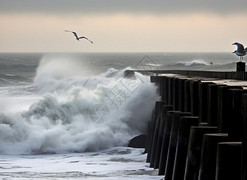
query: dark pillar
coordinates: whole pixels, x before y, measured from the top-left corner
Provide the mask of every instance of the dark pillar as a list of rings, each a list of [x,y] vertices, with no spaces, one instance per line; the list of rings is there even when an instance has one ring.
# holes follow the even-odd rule
[[[194,116],[183,116],[185,117],[181,117],[178,132],[178,137],[176,153],[175,158],[173,174],[173,180],[183,180],[184,178],[184,174],[186,161],[187,149],[188,151],[189,138],[190,130],[191,126],[198,126],[199,124],[199,118]]]
[[[245,62],[237,62],[236,69],[236,79],[243,80],[245,80]]]
[[[153,136],[151,149],[150,154],[150,167],[154,167],[154,163],[156,154],[157,143],[158,141],[159,129],[161,121],[162,115],[162,110],[164,103],[163,101],[158,101],[157,103],[156,101],[157,115],[156,119],[154,123],[155,124],[154,127],[154,131]]]
[[[225,134],[220,133],[216,134],[204,134],[203,141],[201,157],[200,168],[199,172],[199,176],[198,180],[211,180],[215,179],[216,165],[217,146],[218,143],[220,142],[224,142],[228,141],[228,134]]]
[[[182,112],[188,112],[190,111],[185,111],[184,103],[185,95],[185,79],[179,79],[178,90],[178,110]]]
[[[199,81],[191,81],[190,85],[190,89],[191,105],[191,112],[193,116],[198,116],[199,114],[199,96],[198,92],[199,88]]]
[[[236,67],[236,71],[239,72],[244,72],[245,70],[245,65],[246,67],[245,62],[237,62]]]
[[[243,129],[242,127],[243,131],[243,136],[242,141],[243,145],[242,152],[243,157],[242,158],[242,180],[246,180],[247,178],[247,94],[244,94],[243,97],[243,109],[242,107],[243,113]]]
[[[173,89],[172,87],[173,93],[173,106],[175,111],[178,110],[179,110],[179,79],[177,78],[173,78]]]
[[[207,89],[209,84],[214,84],[211,82],[200,82],[199,85],[199,116],[200,122],[207,122],[207,116],[208,111],[207,111],[209,98],[208,97],[208,91]]]
[[[180,117],[185,116],[190,116],[191,114],[192,113],[181,112],[177,112],[179,113],[174,113],[173,118],[171,131],[169,145],[167,157],[167,159],[165,171],[165,180],[171,180],[172,178],[174,163],[176,148],[178,137],[178,130],[180,122]]]
[[[160,157],[162,144],[163,140],[163,136],[165,127],[165,125],[167,118],[167,112],[172,110],[174,108],[170,105],[164,105],[162,111],[162,116],[159,128],[158,139],[157,143],[156,147],[157,145],[155,156],[154,167],[155,169],[159,167]]]
[[[191,101],[190,86],[191,80],[187,80],[185,81],[184,94],[184,112],[191,112]]]
[[[230,110],[231,103],[229,99],[228,90],[231,89],[242,89],[242,87],[238,86],[239,87],[223,86],[219,86],[218,89],[218,107],[217,120],[218,128],[219,132],[227,133],[228,131],[228,123],[230,116],[229,110]]]
[[[168,97],[168,105],[173,105],[173,82],[174,84],[173,78],[169,77],[168,82],[168,90],[169,88]]]
[[[202,144],[203,136],[206,133],[214,133],[217,131],[217,127],[205,126],[194,126],[192,127],[191,127],[189,144],[186,161],[186,165],[185,170],[184,180],[198,180],[199,169],[201,153]]]
[[[208,113],[207,121],[210,126],[218,126],[217,122],[217,118],[218,108],[217,110],[218,104],[218,89],[219,85],[213,84],[209,84],[208,87],[208,103],[207,108],[208,112],[207,115]]]
[[[152,150],[153,141],[155,132],[156,125],[158,117],[162,115],[160,114],[159,114],[161,110],[162,106],[165,103],[162,101],[157,101],[155,105],[154,111],[152,115],[152,120],[149,122],[147,132],[147,141],[145,151],[145,152],[149,153],[147,155],[147,160],[145,161],[150,162]]]
[[[224,142],[218,144],[217,153],[216,172],[216,176],[215,180],[241,180],[241,151],[242,143],[240,142]]]
[[[168,92],[169,94],[168,83],[168,77],[164,76],[161,76],[161,80],[160,80],[162,83],[161,82],[162,86],[160,91],[161,95],[161,100],[165,102],[165,104],[169,105],[167,104],[169,104],[168,99],[168,94],[169,96]]]
[[[229,123],[228,121],[229,126],[228,130],[229,138],[231,141],[242,141],[243,131],[242,126],[243,128],[243,124],[242,111],[242,95],[247,93],[247,90],[237,89],[232,89],[228,90],[229,99],[231,104],[230,103],[229,117]]]
[[[171,130],[173,117],[173,114],[178,112],[180,111],[168,111],[167,114],[167,118],[165,122],[165,126],[164,131],[162,144],[161,151],[159,167],[159,175],[164,175],[166,165],[168,150],[168,146],[169,146]]]
[[[157,87],[157,92],[160,96],[160,76],[150,76],[150,82],[154,83]]]

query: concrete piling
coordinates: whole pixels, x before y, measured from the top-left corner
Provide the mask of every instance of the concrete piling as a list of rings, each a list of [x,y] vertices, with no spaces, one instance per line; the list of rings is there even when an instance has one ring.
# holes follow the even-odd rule
[[[160,76],[151,76],[150,78],[150,82],[154,83],[156,85],[157,89],[157,93],[161,94],[160,93]]]
[[[242,180],[246,180],[247,178],[247,94],[243,94],[243,104],[242,108],[243,120],[243,129],[242,127],[243,131],[242,144]]]
[[[185,111],[185,100],[184,102],[185,96],[185,79],[179,79],[178,86],[178,110],[182,112],[188,112],[190,111]]]
[[[190,131],[191,126],[198,126],[199,124],[199,118],[194,116],[184,116],[180,118],[180,121],[178,131],[178,135],[177,146],[175,154],[174,166],[173,171],[172,180],[182,180],[184,179],[184,175],[185,169],[186,159],[189,141],[189,137]]]
[[[214,133],[217,131],[217,127],[207,126],[193,126],[192,128],[191,126],[190,134],[188,150],[187,155],[185,170],[184,180],[197,180],[198,178],[199,173],[199,169],[201,154],[202,145],[203,139],[203,135],[206,133]]]
[[[162,116],[159,128],[158,139],[157,143],[156,147],[157,145],[155,156],[154,167],[155,169],[159,167],[160,157],[162,145],[163,137],[165,126],[165,122],[167,119],[166,114],[167,116],[167,112],[172,110],[174,108],[170,105],[164,105],[162,111]]]
[[[166,163],[165,172],[165,180],[171,180],[172,178],[174,163],[175,156],[177,143],[178,137],[178,132],[179,126],[181,122],[180,123],[180,118],[184,116],[188,116],[192,115],[190,113],[182,112],[177,112],[173,114],[172,124],[171,128],[170,139],[168,149],[167,159]]]
[[[168,79],[168,105],[173,105],[174,104],[173,101],[173,96],[174,92],[173,89],[173,85],[174,81],[172,80],[175,79],[171,77],[169,78]]]
[[[246,75],[245,77],[245,65],[246,67],[245,62],[239,61],[241,62],[237,62],[236,67],[236,79],[242,80],[245,79]]]
[[[229,114],[230,110],[231,103],[230,100],[228,93],[228,90],[231,89],[242,89],[242,87],[238,86],[219,86],[218,89],[218,105],[217,112],[218,110],[217,117],[218,131],[220,132],[227,133],[228,131],[228,124],[230,116]]]
[[[191,105],[191,110],[192,116],[198,116],[199,114],[199,107],[198,109],[199,105],[199,81],[191,81],[190,86],[190,95],[191,101],[190,99]]]
[[[157,149],[158,139],[159,133],[159,129],[161,122],[161,117],[158,117],[156,121],[156,123],[153,137],[151,149],[150,154],[150,167],[154,167],[155,158]]]
[[[200,82],[199,85],[199,116],[200,122],[207,122],[208,114],[207,115],[208,111],[207,109],[208,107],[208,99],[209,101],[208,94],[208,87],[210,84],[214,84],[211,82]]]
[[[241,155],[242,143],[240,142],[221,142],[223,143],[219,143],[217,147],[217,156],[216,169],[216,173],[215,180],[227,180],[225,179],[234,180],[241,180],[241,160],[242,156]]]
[[[238,62],[237,61],[236,70],[238,72],[245,72],[245,65],[246,67],[245,62],[240,62],[242,61]]]
[[[152,144],[150,150],[150,167],[154,167],[154,163],[156,154],[158,138],[159,134],[159,128],[161,123],[162,115],[162,110],[164,103],[163,101],[157,101],[156,105],[157,110],[157,114],[154,120],[153,136],[152,140]]]
[[[190,85],[191,81],[189,80],[185,80],[184,89],[184,112],[191,112],[191,98],[190,89]]]
[[[164,175],[165,171],[165,170],[167,159],[168,150],[170,139],[171,130],[172,126],[173,114],[178,113],[180,112],[178,111],[168,111],[167,114],[167,118],[165,123],[165,127],[164,131],[162,144],[161,151],[159,167],[159,173],[157,174],[162,175]]]
[[[173,85],[172,89],[173,93],[173,102],[172,106],[173,104],[173,109],[175,110],[179,110],[179,79],[177,78],[173,78]]]
[[[217,123],[217,116],[218,110],[217,112],[218,100],[218,89],[219,85],[213,84],[209,84],[207,90],[208,97],[207,112],[207,121],[210,126],[215,126],[219,125]]]
[[[203,142],[202,149],[200,165],[199,174],[198,180],[211,180],[215,178],[216,166],[217,145],[220,142],[225,142],[229,140],[228,135],[229,134],[217,133],[215,134],[204,134],[203,138]]]
[[[168,98],[169,100],[168,96],[169,98],[169,93],[168,78],[166,77],[161,77],[161,81],[163,85],[162,89],[160,90],[161,92],[160,91],[161,99],[161,100],[165,102],[165,104],[169,105],[167,104],[169,104]]]
[[[247,90],[237,89],[229,89],[228,92],[228,94],[230,102],[230,108],[228,112],[229,113],[228,124],[229,125],[228,129],[229,139],[232,141],[242,141],[243,133],[243,128],[242,130],[243,125],[242,110],[242,95],[247,93]]]
[[[162,101],[157,101],[155,105],[155,107],[154,111],[152,115],[152,119],[150,123],[149,124],[147,132],[148,136],[147,134],[147,142],[145,150],[145,152],[149,153],[147,155],[147,160],[145,161],[150,162],[151,158],[152,150],[153,141],[155,134],[156,124],[157,119],[159,119],[161,115],[160,112],[162,108],[162,105],[165,103]]]

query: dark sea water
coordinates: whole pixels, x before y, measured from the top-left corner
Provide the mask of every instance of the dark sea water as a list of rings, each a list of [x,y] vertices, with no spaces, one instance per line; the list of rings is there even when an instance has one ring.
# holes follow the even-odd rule
[[[147,123],[150,119],[154,103],[159,98],[156,92],[156,87],[150,83],[149,77],[136,73],[134,79],[126,79],[123,72],[127,69],[181,69],[229,71],[234,71],[238,58],[229,53],[93,53],[89,54],[75,53],[0,53],[0,178],[15,179],[30,179],[34,178],[45,179],[160,179],[155,170],[149,168],[145,162],[146,156],[141,149],[127,148],[128,141],[135,136],[146,132]]]

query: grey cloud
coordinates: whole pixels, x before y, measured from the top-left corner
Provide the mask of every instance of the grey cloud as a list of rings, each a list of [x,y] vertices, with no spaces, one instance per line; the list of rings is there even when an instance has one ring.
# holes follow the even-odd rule
[[[206,12],[220,14],[231,14],[241,12],[247,12],[247,0],[181,0],[0,0],[0,13],[28,13],[26,12],[35,13],[60,14],[65,14],[78,13],[82,14],[95,13],[103,14],[118,13],[120,12],[125,13],[132,13],[139,14],[137,13],[153,14],[180,13]]]

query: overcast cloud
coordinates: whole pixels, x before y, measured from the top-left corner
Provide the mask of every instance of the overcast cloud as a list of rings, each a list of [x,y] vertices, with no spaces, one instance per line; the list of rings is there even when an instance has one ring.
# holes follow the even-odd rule
[[[60,14],[64,14],[79,13],[83,14],[94,13],[101,13],[105,14],[110,13],[130,13],[139,14],[137,13],[146,14],[154,14],[179,13],[195,13],[200,12],[220,14],[224,15],[228,14],[243,13],[241,12],[247,13],[247,0],[0,0],[0,13],[37,13]]]
[[[0,52],[89,52],[182,52],[200,52],[204,51],[209,52],[232,52],[232,42],[238,41],[247,45],[245,36],[247,27],[246,19],[247,13],[247,0],[0,0]],[[92,39],[94,44],[83,41],[77,42],[71,34],[64,32],[65,29],[73,30]]]

